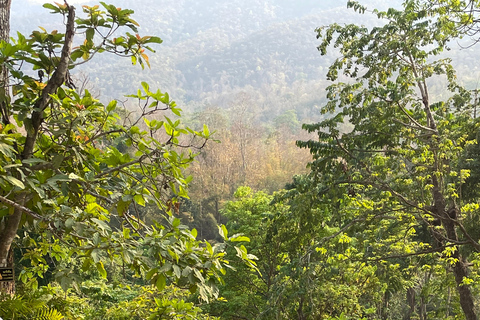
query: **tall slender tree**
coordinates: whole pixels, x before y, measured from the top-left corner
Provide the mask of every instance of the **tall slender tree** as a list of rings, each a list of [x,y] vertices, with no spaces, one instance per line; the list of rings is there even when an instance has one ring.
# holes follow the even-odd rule
[[[11,0],[1,0],[0,3],[0,38],[3,40],[8,40],[10,29],[10,14]]]
[[[340,55],[328,70],[329,80],[348,79],[344,82],[339,81],[327,88],[328,102],[322,112],[335,114],[318,124],[304,125],[307,130],[318,134],[319,141],[299,142],[299,146],[309,148],[314,156],[312,166],[313,174],[329,187],[325,189],[325,195],[344,194],[362,206],[347,215],[341,204],[332,202],[330,197],[324,195],[325,201],[331,201],[331,210],[336,211],[340,221],[348,227],[364,223],[366,228],[374,221],[385,224],[392,218],[392,227],[404,224],[407,230],[419,231],[426,226],[430,239],[418,246],[416,254],[423,255],[437,252],[438,262],[454,275],[461,306],[467,320],[477,320],[474,298],[470,287],[469,252],[480,252],[480,242],[468,231],[467,216],[478,214],[475,203],[462,198],[462,187],[471,172],[461,165],[468,146],[477,142],[471,132],[478,130],[478,118],[474,117],[470,93],[459,85],[449,59],[438,57],[451,39],[459,34],[450,20],[433,17],[429,5],[415,0],[406,0],[403,10],[390,9],[384,12],[373,11],[383,21],[381,25],[370,29],[356,25],[341,26],[336,24],[318,30],[318,36],[321,40],[320,51],[325,55],[330,44],[339,49]],[[429,81],[434,77],[446,79],[445,92],[450,92],[447,100],[436,100],[429,89]],[[410,256],[413,252],[402,252],[401,247],[390,245],[392,256]],[[364,13],[366,8],[351,0],[348,5]],[[345,120],[352,125],[353,130],[341,130]],[[386,233],[381,238],[391,244],[393,235]]]
[[[0,0],[0,41],[9,41],[10,27],[10,14],[11,0]],[[3,93],[1,96],[5,98],[0,101],[0,110],[1,118],[3,123],[10,123],[9,115],[9,111],[7,107],[6,99],[9,91],[8,82],[8,72],[7,68],[3,67],[0,70],[0,89]],[[0,260],[0,267],[7,267],[13,265],[13,253],[10,247],[6,258],[4,254]],[[0,292],[6,292],[12,294],[15,290],[15,286],[14,282],[5,282],[0,284]],[[5,227],[6,223],[2,221],[0,225],[0,231]],[[4,239],[0,239],[3,244]]]

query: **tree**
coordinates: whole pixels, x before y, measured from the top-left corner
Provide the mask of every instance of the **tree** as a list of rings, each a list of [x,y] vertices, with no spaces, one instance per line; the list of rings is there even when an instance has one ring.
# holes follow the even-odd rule
[[[344,313],[357,319],[364,317],[372,318],[385,293],[394,289],[386,283],[398,281],[400,270],[393,265],[366,265],[363,261],[354,259],[363,246],[361,229],[350,236],[343,234],[340,228],[328,227],[329,219],[335,219],[325,206],[317,201],[318,189],[311,184],[308,177],[297,175],[287,189],[270,195],[262,191],[254,192],[249,187],[239,187],[235,193],[235,200],[227,202],[222,212],[229,220],[227,224],[229,232],[238,232],[249,237],[252,241],[244,246],[259,258],[258,265],[260,273],[256,273],[240,264],[234,263],[235,272],[226,271],[225,284],[220,287],[220,293],[226,300],[212,302],[207,306],[210,314],[220,315],[227,319],[247,318],[252,319],[329,319]],[[317,248],[311,249],[311,241],[323,239]]]
[[[1,1],[0,2],[0,40],[7,41],[8,41],[10,34],[10,25],[9,21],[10,17],[10,12],[11,0],[3,0]],[[7,70],[3,69],[2,70],[2,80],[6,85],[8,78],[8,74]]]
[[[248,236],[251,242],[245,245],[248,251],[259,258],[258,268],[261,272],[256,272],[240,264],[234,264],[235,270],[228,270],[225,276],[226,284],[220,288],[221,295],[226,301],[213,302],[209,307],[209,313],[220,315],[226,319],[236,319],[240,318],[251,319],[261,318],[261,314],[265,313],[265,307],[270,297],[272,288],[277,280],[276,278],[279,273],[278,267],[282,265],[282,260],[287,257],[283,243],[273,230],[272,226],[274,211],[285,211],[286,207],[270,205],[274,197],[261,191],[254,193],[250,187],[239,187],[234,195],[236,199],[226,203],[221,213],[228,219],[227,227],[230,232],[237,233]]]
[[[467,200],[463,196],[463,186],[470,173],[463,165],[468,146],[476,143],[476,136],[469,133],[478,131],[478,118],[474,117],[471,94],[459,85],[449,59],[439,57],[448,44],[458,33],[454,23],[435,15],[430,6],[419,1],[408,0],[403,3],[403,10],[390,9],[385,12],[373,11],[383,23],[371,29],[352,24],[344,26],[335,24],[318,29],[318,37],[322,40],[319,49],[324,56],[330,43],[338,49],[340,55],[330,67],[327,76],[332,81],[341,79],[327,88],[328,102],[321,112],[334,114],[320,123],[304,125],[305,130],[318,133],[318,141],[297,142],[300,147],[309,148],[315,159],[311,162],[312,176],[325,186],[320,197],[338,217],[338,222],[344,231],[362,224],[369,230],[372,224],[376,226],[383,224],[385,230],[403,225],[406,231],[405,238],[411,239],[425,227],[427,238],[413,248],[400,246],[402,238],[383,232],[380,238],[388,252],[380,251],[381,246],[375,246],[375,239],[365,247],[365,261],[370,256],[379,256],[386,260],[398,257],[434,254],[435,261],[454,275],[460,303],[467,320],[478,319],[471,287],[473,274],[469,267],[471,261],[476,261],[480,248],[479,240],[469,232],[474,221],[468,217],[478,217],[478,204],[476,199]],[[451,93],[446,101],[435,101],[429,90],[429,82],[437,77],[445,81],[445,90]],[[365,8],[351,0],[347,5],[363,13]],[[351,131],[341,131],[344,121],[351,123]],[[353,200],[346,203],[331,201],[345,196]]]
[[[24,267],[18,278],[33,287],[37,286],[37,276],[42,276],[48,267],[46,256],[56,261],[80,261],[83,271],[95,267],[102,276],[106,277],[104,262],[109,259],[125,265],[154,284],[161,290],[169,283],[176,283],[193,291],[197,289],[203,300],[218,294],[214,284],[222,279],[225,244],[198,243],[195,230],[188,230],[169,210],[179,197],[187,197],[186,187],[191,178],[183,176],[182,171],[196,156],[189,148],[203,145],[209,138],[208,127],[199,132],[181,126],[180,120],[171,120],[165,112],[180,116],[180,110],[165,92],[151,90],[147,83],[142,83],[142,89],[130,96],[138,101],[138,112],[131,112],[118,106],[116,100],[104,105],[86,90],[78,94],[69,73],[79,64],[88,63],[96,54],[107,52],[130,58],[133,64],[150,65],[145,50],[154,51],[148,45],[162,43],[159,37],[136,35],[138,23],[130,17],[133,11],[102,3],[95,6],[83,6],[84,18],[75,18],[75,7],[65,4],[44,4],[54,13],[63,15],[66,22],[65,33],[44,30],[34,31],[29,39],[18,33],[12,44],[4,41],[0,43],[0,62],[3,70],[9,70],[11,92],[1,93],[3,119],[0,128],[0,260],[4,265],[13,246],[21,244],[27,250],[22,259],[30,261],[30,267]],[[138,216],[138,207],[156,204],[164,219],[147,226]],[[74,268],[68,266],[56,273],[57,280],[65,290],[75,279]],[[120,28],[125,28],[136,34],[117,35]],[[76,36],[82,37],[81,45],[71,49]]]
[[[8,41],[10,30],[9,17],[10,19],[10,10],[11,0],[5,0],[0,2],[0,40]],[[1,90],[3,92],[8,92],[8,72],[6,68],[2,68],[0,74],[0,79],[3,84]],[[8,121],[8,117],[5,112],[6,108],[6,102],[0,102],[0,109],[2,120],[2,122]],[[0,288],[5,288],[8,292],[13,290],[12,284],[6,283],[1,283]],[[0,261],[0,267],[7,267],[7,262],[5,261]],[[12,259],[12,257],[9,258]]]
[[[455,27],[459,34],[459,36],[469,36],[473,41],[471,45],[475,44],[480,40],[479,35],[480,31],[479,24],[480,20],[478,7],[479,8],[480,3],[476,0],[460,1],[442,0],[444,1],[432,1],[430,4],[430,9],[440,16],[443,19]]]

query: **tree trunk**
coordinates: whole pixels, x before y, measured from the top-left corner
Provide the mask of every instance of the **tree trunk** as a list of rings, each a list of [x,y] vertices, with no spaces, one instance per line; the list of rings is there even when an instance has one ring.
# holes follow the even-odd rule
[[[420,299],[419,316],[420,320],[427,320],[426,303],[425,298],[422,296]]]
[[[7,107],[7,102],[9,93],[8,80],[8,70],[2,66],[0,73],[0,110],[2,119],[1,120],[4,124],[8,124],[10,122],[9,115],[9,111]],[[9,41],[10,25],[10,12],[11,0],[0,0],[0,40]]]
[[[10,281],[8,282],[0,282],[0,294],[6,294],[12,296],[15,294],[15,281]],[[8,252],[8,259],[7,257],[6,262],[3,266],[2,264],[1,267],[5,267],[12,268],[14,267],[14,256],[13,251],[11,248]]]
[[[432,211],[436,216],[441,218],[441,221],[446,233],[447,240],[455,243],[459,241],[458,235],[456,229],[455,221],[461,213],[454,203],[449,210],[446,210],[446,201],[440,187],[440,183],[437,177],[433,174],[432,179],[433,184],[432,193],[434,201],[434,210]],[[457,261],[453,267],[453,271],[455,278],[459,295],[461,307],[465,315],[465,320],[478,320],[477,316],[475,312],[474,302],[470,287],[463,284],[464,278],[468,277],[468,267],[458,248],[453,252],[452,257]]]
[[[474,300],[469,286],[463,284],[463,280],[468,277],[468,270],[466,262],[457,249],[451,256],[458,261],[453,267],[453,271],[455,278],[457,286],[457,290],[459,294],[460,304],[467,320],[478,320],[477,316],[475,312]],[[444,213],[449,217],[444,220],[444,226],[447,232],[448,238],[455,241],[458,241],[458,237],[455,229],[455,225],[448,215],[448,213]]]
[[[7,244],[5,241],[4,236],[10,226],[14,224],[18,226],[22,213],[15,210],[14,214],[8,217],[4,217],[0,222],[0,248],[0,267],[6,267],[13,268],[13,252],[11,248],[11,240]],[[8,108],[9,93],[8,78],[8,70],[2,66],[0,70],[0,105],[1,121],[4,125],[10,123],[10,116]],[[11,0],[0,0],[0,40],[7,41],[9,40],[10,28],[10,14]],[[6,293],[12,295],[15,293],[15,282],[0,282],[0,293]],[[15,228],[15,234],[17,229]]]
[[[306,316],[303,311],[303,304],[304,300],[302,295],[300,298],[299,305],[298,310],[297,308],[298,320],[305,320],[306,318]]]
[[[383,320],[387,320],[388,318],[388,313],[389,299],[389,295],[386,291],[383,298],[383,299],[381,315],[381,319]]]
[[[5,219],[2,223],[2,227],[0,230],[0,267],[14,268],[14,264],[13,251],[11,245],[17,233],[23,213],[21,209],[16,208],[10,216],[3,218]],[[13,281],[11,282],[0,282],[0,293],[5,293],[11,295],[15,295],[15,282]],[[22,205],[24,205],[26,197],[26,193],[20,193],[16,199],[16,202]]]
[[[466,320],[477,320],[477,318],[474,307],[474,303],[472,294],[469,286],[463,284],[463,279],[468,276],[468,272],[466,264],[462,257],[458,253],[458,257],[459,261],[455,264],[454,271],[455,278],[457,285],[457,289],[459,293],[461,306],[465,314]]]
[[[467,264],[457,248],[453,253],[452,256],[457,261],[453,267],[453,271],[457,286],[457,291],[459,294],[460,304],[465,315],[466,320],[478,320],[477,316],[475,312],[474,300],[469,286],[463,284],[464,278],[468,277],[468,271]],[[458,235],[456,229],[455,221],[461,212],[454,206],[449,210],[445,211],[446,205],[445,199],[439,190],[438,186],[439,184],[436,178],[434,176],[433,181],[434,186],[433,191],[435,212],[437,216],[442,218],[442,224],[445,230],[448,241],[457,242],[459,241]]]
[[[40,96],[35,102],[31,116],[33,130],[28,130],[25,143],[21,153],[17,150],[19,156],[23,159],[27,159],[31,157],[33,153],[38,131],[43,121],[43,112],[51,99],[51,94],[55,93],[60,86],[64,83],[68,70],[74,33],[75,10],[73,6],[68,6],[68,11],[64,45],[63,45],[60,59],[56,68]],[[20,192],[15,196],[13,201],[9,199],[2,197],[3,204],[14,208],[13,213],[8,216],[3,218],[0,224],[0,266],[4,266],[13,267],[13,259],[8,259],[9,255],[12,255],[11,246],[17,233],[24,212],[28,212],[29,209],[24,207],[28,196],[27,192]],[[0,90],[3,90],[3,99],[0,99],[0,105],[2,116],[2,120],[5,124],[9,122],[9,99],[6,98],[9,94],[8,85],[8,74],[3,73],[7,71],[2,67],[2,73],[3,81],[0,85]],[[11,0],[0,0],[0,28],[1,36],[8,39]],[[14,285],[9,285],[8,288],[0,286],[0,292],[14,293]]]
[[[0,0],[0,39],[3,40],[8,40],[10,31],[10,12],[11,0]]]
[[[416,297],[415,289],[413,288],[408,288],[406,293],[406,297],[407,303],[409,308],[404,316],[404,320],[411,320],[411,316],[414,314],[415,310],[415,295]]]

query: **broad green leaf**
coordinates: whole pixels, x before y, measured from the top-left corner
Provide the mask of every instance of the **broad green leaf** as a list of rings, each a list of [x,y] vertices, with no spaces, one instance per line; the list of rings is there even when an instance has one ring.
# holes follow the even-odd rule
[[[25,184],[24,186],[23,182],[12,176],[0,176],[4,179],[13,185],[21,189],[25,189]]]
[[[161,274],[158,274],[155,285],[160,292],[163,291],[166,285],[166,280],[165,275]]]
[[[178,279],[182,276],[182,272],[180,268],[181,267],[176,266],[178,265],[173,265],[173,270],[175,275]]]
[[[180,226],[181,222],[181,220],[177,218],[174,218],[172,223],[172,227],[174,228],[178,228],[176,227]]]
[[[106,110],[108,111],[106,112],[113,112],[111,111],[115,110],[116,106],[117,106],[117,102],[116,100],[112,100],[107,106]]]
[[[219,233],[225,241],[228,240],[228,231],[226,227],[222,223],[222,225],[218,227]]]
[[[246,236],[238,235],[234,235],[236,236],[231,237],[229,240],[233,242],[250,242],[250,238]]]
[[[142,206],[145,206],[145,200],[144,196],[140,194],[136,194],[134,197],[134,201],[138,204]]]
[[[107,273],[102,262],[100,261],[99,260],[96,264],[97,269],[100,274],[102,278],[106,279],[107,275]]]

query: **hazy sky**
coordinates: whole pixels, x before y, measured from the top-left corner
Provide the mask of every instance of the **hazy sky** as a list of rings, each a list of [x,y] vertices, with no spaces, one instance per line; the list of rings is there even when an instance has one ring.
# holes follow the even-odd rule
[[[54,2],[61,3],[65,2],[63,0],[59,0],[55,1],[51,0],[26,0],[31,3],[42,4],[49,2],[53,3]],[[72,4],[85,4],[93,2],[95,0],[67,0],[67,3]]]

